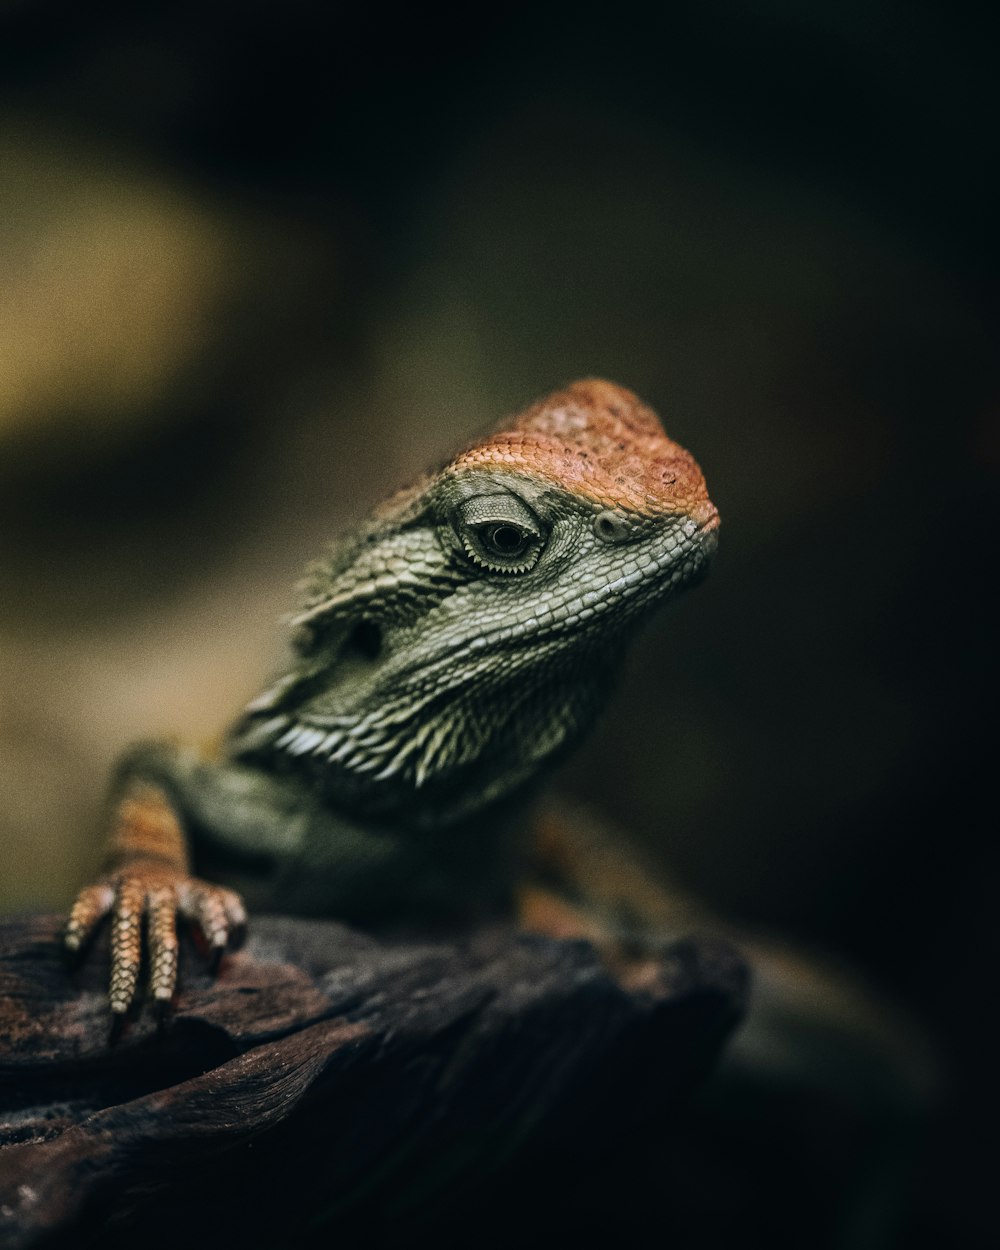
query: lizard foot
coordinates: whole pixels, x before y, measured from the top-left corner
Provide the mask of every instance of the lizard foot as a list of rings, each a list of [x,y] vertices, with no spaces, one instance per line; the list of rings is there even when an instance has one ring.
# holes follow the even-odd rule
[[[178,963],[177,913],[198,926],[208,947],[214,973],[227,946],[239,946],[245,931],[246,913],[241,898],[233,891],[189,876],[184,872],[157,861],[139,859],[82,890],[73,906],[64,935],[65,948],[72,954],[81,954],[109,912],[112,918],[109,1001],[112,1014],[119,1025],[134,1001],[143,959],[143,930],[147,938],[149,987],[152,998],[162,1018],[176,990]]]

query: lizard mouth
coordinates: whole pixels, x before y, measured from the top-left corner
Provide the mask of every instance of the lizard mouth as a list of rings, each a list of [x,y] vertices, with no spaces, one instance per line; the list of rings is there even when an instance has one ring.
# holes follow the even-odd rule
[[[411,715],[443,699],[460,698],[472,685],[499,689],[505,680],[534,667],[555,664],[590,647],[601,646],[620,625],[623,630],[656,606],[703,579],[717,545],[718,512],[708,503],[671,532],[670,539],[636,552],[622,573],[599,586],[583,589],[545,617],[540,612],[526,619],[510,618],[451,642],[438,651],[425,650],[420,658],[395,654],[377,622],[362,618],[350,633],[337,661],[363,665],[385,700],[379,704],[383,715],[391,718],[399,709],[399,690],[408,690],[407,710]],[[255,732],[287,751],[294,738],[293,754],[315,746],[332,732],[349,732],[357,727],[359,710],[341,707],[334,710],[306,700],[293,720],[274,716],[281,708],[261,709]],[[325,683],[317,676],[317,694],[322,695]]]
[[[474,673],[494,667],[497,654],[536,653],[540,662],[554,651],[565,650],[567,639],[590,637],[596,641],[606,637],[606,614],[619,611],[623,627],[661,602],[704,579],[717,546],[718,513],[710,503],[699,518],[691,517],[683,528],[680,548],[676,541],[662,550],[649,552],[642,561],[635,560],[629,570],[598,587],[587,590],[563,604],[558,615],[550,613],[550,620],[543,625],[537,616],[524,621],[518,620],[451,644],[428,661],[407,666],[395,676],[407,680],[465,662]]]
[[[587,672],[604,673],[603,656],[611,660],[620,649],[614,637],[678,592],[702,578],[717,543],[718,516],[713,509],[701,518],[687,517],[665,540],[637,546],[603,585],[587,587],[583,579],[556,611],[500,620],[487,614],[488,628],[472,620],[470,632],[438,650],[427,644],[422,658],[397,654],[376,623],[359,622],[349,646],[354,662],[367,661],[363,698],[336,706],[322,701],[300,703],[295,713],[271,718],[254,726],[240,744],[302,759],[303,766],[345,779],[342,784],[362,788],[393,779],[418,787],[463,765],[450,742],[451,727],[461,723],[474,730],[477,721],[466,716],[489,699],[503,703],[505,716],[525,704],[526,691],[532,696],[532,716],[545,715],[549,686],[554,708],[588,688]],[[567,724],[557,719],[553,740],[561,740]]]

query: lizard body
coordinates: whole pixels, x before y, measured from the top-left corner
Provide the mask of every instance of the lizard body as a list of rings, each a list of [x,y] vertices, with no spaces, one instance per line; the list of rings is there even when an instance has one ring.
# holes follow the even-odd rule
[[[66,945],[80,950],[105,914],[112,912],[111,1010],[120,1018],[132,1004],[139,978],[144,918],[148,927],[151,993],[162,1006],[174,994],[177,968],[176,912],[195,920],[217,954],[245,924],[244,904],[381,926],[450,921],[510,912],[532,856],[528,805],[546,768],[575,745],[598,713],[631,632],[653,608],[700,578],[715,547],[718,517],[694,458],[666,436],[655,414],[626,389],[592,378],[556,392],[498,427],[379,508],[311,570],[294,624],[294,656],[285,672],[248,706],[214,762],[165,744],[139,748],[124,761],[111,793],[111,850],[102,880],[81,892],[67,926]],[[228,886],[209,885],[208,875],[226,878]]]

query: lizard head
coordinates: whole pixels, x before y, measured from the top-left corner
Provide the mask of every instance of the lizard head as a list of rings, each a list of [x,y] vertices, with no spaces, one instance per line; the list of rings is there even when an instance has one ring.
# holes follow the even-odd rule
[[[312,572],[303,609],[295,618],[297,660],[288,674],[250,707],[234,743],[239,754],[266,752],[277,766],[310,771],[336,802],[374,813],[425,813],[428,820],[454,819],[505,796],[532,779],[544,762],[573,742],[592,721],[632,627],[653,608],[699,578],[715,548],[718,517],[694,458],[666,436],[656,415],[627,389],[593,378],[554,393],[500,426],[384,505]]]

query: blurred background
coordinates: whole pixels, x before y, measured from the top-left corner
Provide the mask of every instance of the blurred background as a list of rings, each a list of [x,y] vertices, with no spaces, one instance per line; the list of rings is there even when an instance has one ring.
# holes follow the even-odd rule
[[[972,1144],[996,1120],[998,1083],[988,1020],[997,963],[995,816],[990,773],[995,625],[988,615],[1000,407],[996,341],[996,45],[983,5],[829,0],[709,0],[660,6],[502,3],[448,15],[395,4],[352,8],[304,0],[90,5],[2,0],[0,37],[0,911],[62,908],[98,859],[102,788],[114,756],[137,737],[214,737],[282,655],[280,619],[302,566],[336,530],[493,418],[578,375],[603,374],[638,390],[701,463],[723,518],[721,551],[710,581],[647,630],[601,727],[561,779],[565,789],[616,815],[675,880],[732,918],[844,960],[926,1029],[940,1058],[946,1092],[898,1245],[992,1245],[989,1160]]]

